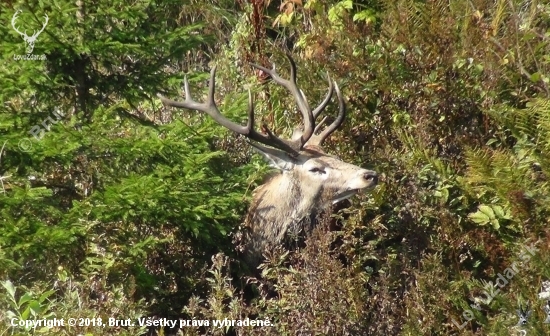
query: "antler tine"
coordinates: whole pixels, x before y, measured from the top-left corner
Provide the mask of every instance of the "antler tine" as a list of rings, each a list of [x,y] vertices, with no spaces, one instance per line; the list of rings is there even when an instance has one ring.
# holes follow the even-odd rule
[[[284,79],[277,73],[275,65],[270,69],[264,67],[256,64],[250,63],[255,68],[261,70],[266,73],[278,84],[286,88],[293,96],[304,119],[304,130],[301,136],[297,141],[297,146],[301,149],[313,135],[315,122],[313,114],[302,91],[298,87],[296,81],[297,70],[296,69],[296,65],[290,54],[286,53],[286,55],[290,62],[291,67],[290,72],[290,80]]]
[[[320,121],[322,122],[316,123],[316,126],[314,132],[314,137],[316,132],[317,133],[321,128],[327,120],[328,118],[328,116],[326,116]]]
[[[312,113],[315,121],[317,118],[324,110],[330,101],[332,97],[334,90],[334,86],[329,74],[327,72],[327,76],[329,85],[329,90],[326,95],[325,98],[319,105]],[[320,125],[319,123],[316,127],[315,131],[317,130]]]
[[[47,14],[44,15],[45,21],[42,27],[39,31],[34,33],[33,36],[37,36],[43,32],[49,20],[49,18]]]
[[[13,27],[15,31],[21,35],[26,35],[26,30],[25,33],[21,32],[16,26],[16,21],[19,15],[22,11],[21,10],[17,10],[14,14],[11,22]]]
[[[247,125],[243,126],[233,122],[222,115],[217,106],[214,99],[215,89],[215,83],[216,65],[211,70],[208,94],[206,102],[202,103],[197,102],[192,99],[189,84],[186,76],[184,80],[185,101],[179,102],[166,98],[160,94],[156,94],[165,105],[179,108],[183,108],[200,111],[207,114],[222,126],[232,131],[247,137],[248,138],[268,146],[274,147],[284,151],[289,154],[294,155],[298,154],[297,150],[291,143],[277,137],[264,124],[263,128],[267,135],[259,134],[254,128],[254,103],[251,91],[249,89],[249,95],[248,118]]]
[[[318,142],[318,145],[321,145],[324,141],[327,138],[342,124],[345,119],[346,113],[346,107],[345,102],[337,83],[334,81],[334,87],[338,98],[339,108],[339,113],[337,117],[332,124],[327,127],[323,132],[319,134],[316,138]],[[318,125],[320,126],[324,121],[324,120]]]

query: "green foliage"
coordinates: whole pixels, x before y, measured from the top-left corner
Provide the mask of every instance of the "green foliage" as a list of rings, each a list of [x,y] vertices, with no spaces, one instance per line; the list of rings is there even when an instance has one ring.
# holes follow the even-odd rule
[[[11,307],[12,310],[8,310],[5,312],[8,319],[16,318],[18,320],[33,320],[48,319],[55,314],[49,310],[47,299],[56,291],[50,290],[38,295],[29,291],[21,295],[19,299],[16,298],[16,289],[12,282],[7,280],[2,283],[2,285],[7,292]],[[37,332],[42,333],[47,331],[47,327],[43,327]],[[24,330],[28,331],[32,328],[26,325]]]
[[[189,50],[206,45],[210,37],[199,33],[204,25],[192,23],[181,24],[180,2],[143,1],[113,5],[104,1],[75,7],[73,2],[12,4],[23,10],[17,22],[23,28],[39,24],[45,13],[51,17],[44,32],[38,38],[33,53],[47,55],[45,61],[14,60],[13,54],[21,53],[25,43],[9,24],[0,28],[6,38],[2,40],[4,71],[0,74],[0,95],[5,103],[0,114],[2,190],[0,190],[0,279],[19,279],[11,285],[6,300],[0,299],[0,306],[20,317],[48,318],[70,313],[91,318],[109,318],[118,310],[121,317],[134,318],[145,311],[145,307],[156,306],[155,311],[173,312],[179,310],[174,306],[163,306],[169,296],[182,304],[202,284],[199,274],[213,251],[231,251],[230,236],[245,207],[249,167],[235,167],[223,151],[213,151],[213,144],[220,136],[213,123],[202,123],[197,117],[166,124],[165,119],[174,119],[150,98],[163,88],[168,89],[183,79],[175,65]],[[9,23],[15,10],[7,2],[2,4],[1,19]],[[27,293],[17,299],[11,291],[12,285]],[[54,281],[58,269],[63,280]],[[53,300],[45,303],[46,292]],[[213,7],[204,10],[206,17]],[[61,331],[73,335],[75,330]]]
[[[37,0],[0,3],[2,61],[0,65],[0,277],[0,309],[9,318],[64,318],[78,316],[100,319],[152,317],[210,319],[267,318],[275,324],[273,328],[186,328],[178,331],[185,335],[266,334],[388,335],[509,334],[515,331],[517,302],[531,301],[534,313],[525,329],[531,334],[544,334],[542,303],[536,296],[541,281],[550,277],[548,250],[550,207],[550,82],[549,7],[547,3],[507,1],[294,1],[237,3],[225,0],[199,1],[78,2]],[[275,62],[283,75],[289,71],[282,50],[290,48],[298,64],[298,81],[313,107],[324,98],[326,72],[338,82],[348,103],[347,123],[325,145],[327,151],[355,164],[372,167],[382,175],[379,187],[373,193],[352,198],[351,207],[328,216],[304,249],[295,252],[272,251],[262,269],[261,280],[243,271],[231,239],[245,215],[249,193],[268,169],[250,156],[247,143],[230,135],[209,119],[188,111],[166,109],[154,98],[157,92],[180,97],[183,73],[187,73],[197,101],[202,98],[209,66],[218,64],[217,101],[226,117],[241,123],[246,116],[246,85],[250,86],[256,98],[257,124],[265,123],[278,134],[288,136],[300,117],[289,94],[279,86],[257,84],[265,79],[247,64]],[[535,243],[540,250],[507,283],[493,301],[478,308],[462,330],[452,322],[464,323],[463,312],[479,301],[485,286],[517,261],[526,241]],[[42,329],[2,327],[0,334],[125,334],[168,333],[169,329],[123,328]],[[46,13],[50,22],[37,39],[33,54],[46,56],[46,60],[15,60],[26,51],[23,39],[9,24],[17,8],[22,10],[17,24],[28,31],[40,28]],[[326,232],[332,220],[338,223],[336,232]],[[325,113],[331,118],[337,109],[331,104]]]
[[[339,28],[343,28],[342,18],[347,9],[348,10],[349,10],[353,8],[353,1],[351,0],[344,0],[346,1],[341,1],[332,6],[331,7],[328,11],[328,18],[333,27]]]
[[[480,205],[477,212],[471,213],[468,217],[474,222],[480,225],[484,225],[491,224],[496,231],[500,228],[500,221],[505,220],[511,220],[509,209],[505,211],[501,206],[496,205],[490,206],[484,205]]]

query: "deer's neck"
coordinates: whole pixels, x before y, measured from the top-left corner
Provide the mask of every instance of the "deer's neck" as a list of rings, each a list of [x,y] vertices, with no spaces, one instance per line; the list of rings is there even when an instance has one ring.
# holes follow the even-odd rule
[[[256,211],[260,217],[276,217],[281,218],[275,222],[286,221],[298,221],[307,216],[315,207],[316,200],[313,195],[308,195],[306,190],[302,189],[300,184],[296,181],[281,174],[276,176],[266,184],[259,188],[254,200],[257,205]]]
[[[250,228],[252,232],[252,238],[257,249],[262,249],[266,247],[266,242],[283,243],[285,237],[299,235],[308,230],[303,226],[311,225],[310,218],[315,211],[316,205],[316,198],[312,195],[308,195],[295,180],[282,174],[274,177],[269,181],[257,189],[248,215],[247,224]]]

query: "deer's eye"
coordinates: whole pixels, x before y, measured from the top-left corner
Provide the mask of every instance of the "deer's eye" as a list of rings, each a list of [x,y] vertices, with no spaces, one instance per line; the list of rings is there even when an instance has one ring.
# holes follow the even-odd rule
[[[323,174],[326,172],[321,168],[315,167],[313,168],[312,168],[309,170],[310,172]]]

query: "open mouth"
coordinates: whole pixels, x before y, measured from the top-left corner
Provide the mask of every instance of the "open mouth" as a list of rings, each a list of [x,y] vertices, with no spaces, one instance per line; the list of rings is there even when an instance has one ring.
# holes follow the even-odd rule
[[[334,204],[349,198],[361,191],[367,191],[372,189],[377,185],[375,184],[372,185],[361,189],[351,189],[341,193],[337,195],[333,198],[332,203]]]
[[[360,190],[356,189],[353,189],[349,190],[339,194],[335,197],[333,199],[332,203],[334,204],[346,199],[347,199],[355,195]]]

